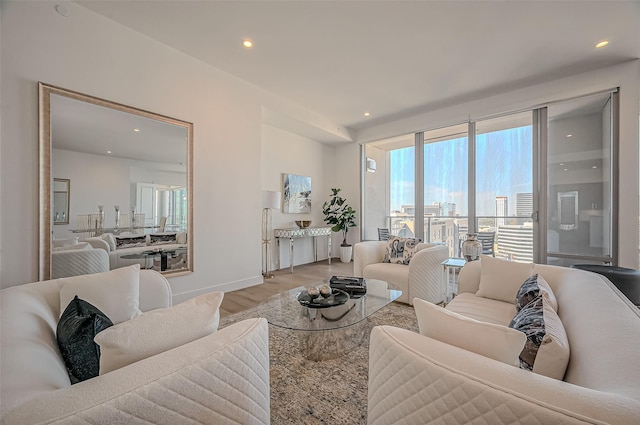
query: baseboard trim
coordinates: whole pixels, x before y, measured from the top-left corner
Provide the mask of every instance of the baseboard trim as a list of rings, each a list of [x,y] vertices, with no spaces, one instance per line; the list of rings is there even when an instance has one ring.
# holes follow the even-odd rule
[[[177,294],[173,294],[172,301],[174,305],[203,294],[211,292],[228,292],[255,286],[263,283],[263,276],[258,276],[233,282],[230,282],[211,286]]]

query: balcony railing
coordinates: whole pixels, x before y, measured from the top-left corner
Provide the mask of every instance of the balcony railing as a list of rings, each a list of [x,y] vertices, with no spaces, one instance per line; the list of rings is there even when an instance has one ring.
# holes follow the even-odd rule
[[[531,262],[533,258],[533,228],[531,218],[526,216],[478,216],[475,227],[477,232],[491,232],[495,233],[493,251],[495,256],[523,262]],[[424,233],[421,238],[428,243],[440,243],[448,246],[450,257],[461,257],[461,242],[465,240],[468,229],[468,216],[424,216]],[[403,237],[417,237],[414,232],[415,216],[409,215],[387,217],[388,227],[392,235]]]

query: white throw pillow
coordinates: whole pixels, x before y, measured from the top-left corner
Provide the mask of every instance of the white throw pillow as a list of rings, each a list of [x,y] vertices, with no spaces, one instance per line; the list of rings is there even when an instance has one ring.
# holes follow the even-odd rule
[[[500,259],[485,255],[481,255],[481,270],[479,288],[475,295],[485,298],[488,298],[511,303],[514,303],[519,288],[526,279],[533,274],[533,263],[519,263]]]
[[[79,237],[75,237],[73,238],[53,239],[52,244],[54,248],[71,246],[73,245],[77,245],[79,240]]]
[[[87,242],[78,242],[77,244],[71,245],[66,245],[58,247],[54,247],[53,250],[55,252],[64,251],[79,250],[83,250],[92,249],[92,246]]]
[[[101,237],[102,239],[108,243],[110,251],[115,251],[116,249],[116,243],[114,235],[111,233],[104,233]]]
[[[99,309],[115,324],[129,320],[140,315],[139,302],[139,278],[140,264],[116,269],[108,272],[84,275],[59,279],[61,313],[76,295]]]
[[[524,333],[505,326],[479,321],[448,310],[418,298],[413,298],[414,306],[418,322],[420,334],[427,336],[440,341],[493,359],[514,366],[519,366],[519,356],[527,339]]]
[[[185,344],[215,332],[219,324],[219,307],[225,294],[219,291],[202,295],[171,307],[149,311],[139,317],[104,330],[95,336],[94,340],[100,347],[101,354],[100,361],[100,375],[104,374],[141,360]]]

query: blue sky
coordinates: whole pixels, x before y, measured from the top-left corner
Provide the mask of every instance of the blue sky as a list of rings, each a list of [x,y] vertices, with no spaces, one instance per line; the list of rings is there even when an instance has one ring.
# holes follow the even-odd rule
[[[509,214],[515,214],[516,200],[516,192],[532,192],[532,126],[516,128],[476,135],[476,153],[477,215],[495,215],[495,196],[508,196]],[[425,205],[437,202],[455,202],[458,215],[468,214],[467,189],[468,172],[467,159],[467,142],[465,137],[446,141],[425,144]],[[391,211],[400,210],[401,205],[415,205],[414,188],[415,164],[414,147],[391,151],[391,198]]]

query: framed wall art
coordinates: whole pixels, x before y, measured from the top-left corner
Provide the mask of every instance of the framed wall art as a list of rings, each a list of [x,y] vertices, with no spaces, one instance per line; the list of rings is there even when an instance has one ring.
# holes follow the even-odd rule
[[[283,176],[283,213],[290,213],[294,214],[311,212],[311,177],[285,173]]]

